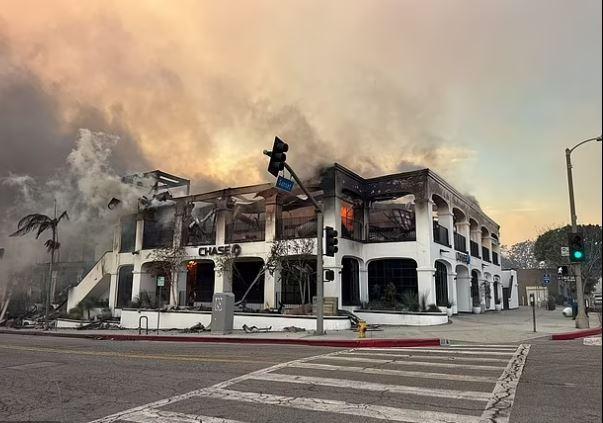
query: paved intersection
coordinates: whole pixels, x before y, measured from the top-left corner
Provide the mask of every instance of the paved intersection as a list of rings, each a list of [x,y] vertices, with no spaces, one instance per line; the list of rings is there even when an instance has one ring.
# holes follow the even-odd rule
[[[242,375],[213,385],[113,414],[94,421],[94,423],[136,422],[141,423],[190,423],[195,422],[218,423],[238,423],[327,421],[331,423],[373,423],[386,421],[415,422],[505,422],[509,419],[517,386],[530,348],[528,344],[477,345],[473,344],[437,348],[375,349],[356,349],[333,352],[294,360]]]

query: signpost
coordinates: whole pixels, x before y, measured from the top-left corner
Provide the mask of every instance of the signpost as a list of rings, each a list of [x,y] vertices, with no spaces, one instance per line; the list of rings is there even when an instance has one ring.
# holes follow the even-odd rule
[[[157,286],[159,289],[159,304],[157,320],[157,327],[156,331],[157,335],[159,333],[160,325],[160,315],[162,307],[163,287],[164,289],[165,283],[165,276],[157,276],[156,280]]]
[[[563,246],[560,249],[560,255],[563,257],[569,257],[570,255],[570,251],[569,247]]]
[[[543,279],[543,286],[548,286],[550,284],[551,280],[551,276],[548,274],[544,274]]]

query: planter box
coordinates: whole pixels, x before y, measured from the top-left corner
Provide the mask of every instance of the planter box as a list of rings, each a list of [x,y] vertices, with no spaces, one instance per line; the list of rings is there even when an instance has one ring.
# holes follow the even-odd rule
[[[495,304],[495,311],[500,312],[502,309],[502,305],[500,304]]]
[[[473,306],[475,307],[472,307],[472,312],[475,314],[479,314],[483,311],[482,310],[481,306],[476,306],[478,307]]]
[[[444,324],[448,323],[448,317],[446,313],[440,312],[405,312],[389,310],[354,310],[354,314],[369,324],[389,325],[422,326],[427,326]]]
[[[451,308],[447,308],[446,311],[448,317],[451,317],[453,314],[453,309]]]

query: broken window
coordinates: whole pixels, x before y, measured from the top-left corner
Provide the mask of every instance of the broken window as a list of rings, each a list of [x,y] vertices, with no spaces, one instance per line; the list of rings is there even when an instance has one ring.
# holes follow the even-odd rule
[[[131,215],[122,217],[120,223],[120,253],[128,252],[132,252],[135,250],[136,234],[136,215]]]
[[[183,228],[184,240],[184,244],[189,246],[206,245],[211,245],[215,244],[216,236],[216,208],[215,204],[207,202],[195,202],[190,204],[185,215]]]
[[[415,241],[416,237],[415,209],[414,202],[414,195],[406,195],[406,196],[380,201],[376,201],[371,204],[369,211],[369,242],[386,242]]]
[[[173,245],[173,240],[175,217],[175,208],[173,207],[163,206],[165,207],[156,207],[145,210],[144,219],[143,244],[143,249],[170,247]]]
[[[233,264],[233,280],[232,291],[235,297],[235,302],[243,300],[243,296],[248,293],[243,302],[249,304],[259,304],[263,306],[264,302],[264,275],[262,271],[264,264],[263,260],[258,259],[256,260],[236,260]],[[257,281],[251,286],[257,277]]]
[[[309,238],[316,237],[317,229],[317,221],[315,208],[309,199],[304,196],[294,196],[284,200],[282,204],[282,210],[278,225],[278,238],[282,240],[286,239]]]
[[[359,305],[360,303],[360,294],[359,271],[359,264],[357,259],[349,257],[344,257],[342,261],[341,284],[342,305],[346,306]]]
[[[211,303],[213,297],[215,281],[214,263],[211,261],[189,261],[186,266],[187,270],[186,305],[189,306],[197,306],[202,304],[200,303]]]
[[[341,236],[348,239],[362,241],[363,239],[363,232],[364,210],[362,202],[360,200],[354,201],[349,201],[341,200]]]
[[[312,299],[316,294],[316,259],[289,258],[291,259],[286,259],[281,262],[281,297],[280,302],[283,304],[290,304],[299,305],[312,303]]]
[[[116,308],[122,308],[128,306],[132,298],[133,272],[133,265],[127,265],[119,268],[118,272],[118,276],[117,299]]]
[[[415,261],[411,259],[379,259],[370,262],[368,266],[368,277],[369,299],[371,301],[395,302],[402,303],[406,296],[411,296],[418,299],[418,290],[417,265]],[[393,284],[394,289],[390,289],[389,284]]]
[[[266,212],[264,199],[248,199],[244,196],[232,197],[232,212],[229,217],[229,222],[226,226],[226,242],[231,243],[255,241],[263,241],[265,237],[265,228]]]

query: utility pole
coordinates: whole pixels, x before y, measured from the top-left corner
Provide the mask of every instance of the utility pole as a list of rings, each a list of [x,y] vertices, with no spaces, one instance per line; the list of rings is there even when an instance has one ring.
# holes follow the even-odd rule
[[[277,177],[279,171],[283,169],[287,169],[293,179],[296,181],[300,188],[312,203],[315,209],[317,221],[317,229],[316,236],[317,240],[316,251],[316,282],[317,290],[316,294],[317,300],[317,308],[315,312],[317,321],[315,335],[324,335],[324,297],[323,264],[323,225],[324,221],[323,210],[321,206],[303,184],[293,169],[286,162],[286,153],[288,150],[288,145],[283,142],[277,137],[274,144],[273,149],[277,148],[276,155],[273,155],[273,151],[268,150],[264,150],[263,153],[271,158],[268,171]]]
[[[566,161],[570,207],[571,227],[572,233],[577,233],[577,220],[574,195],[572,171],[571,154],[576,148],[588,142],[593,141],[601,142],[602,138],[601,136],[585,140],[579,143],[572,148],[565,148]],[[578,305],[578,312],[575,321],[576,328],[589,328],[589,321],[585,312],[585,305],[584,296],[581,273],[581,263],[572,262],[571,264],[575,278],[576,288],[576,294]]]

